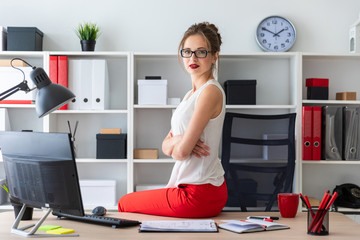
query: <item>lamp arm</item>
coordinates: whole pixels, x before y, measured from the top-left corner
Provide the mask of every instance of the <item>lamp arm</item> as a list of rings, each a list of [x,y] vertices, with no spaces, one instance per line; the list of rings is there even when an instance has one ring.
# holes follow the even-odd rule
[[[0,94],[0,101],[1,101],[7,98],[15,93],[20,90],[23,91],[25,91],[27,93],[34,89],[30,89],[28,85],[26,79],[19,84],[1,93]]]

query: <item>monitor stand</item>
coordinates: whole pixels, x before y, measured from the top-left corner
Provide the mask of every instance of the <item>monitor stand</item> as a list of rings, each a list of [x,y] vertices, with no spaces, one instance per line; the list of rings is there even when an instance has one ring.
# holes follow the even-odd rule
[[[17,217],[12,227],[11,232],[11,233],[19,235],[25,237],[71,237],[80,236],[77,234],[36,234],[36,232],[41,225],[45,220],[49,214],[52,210],[51,208],[47,209],[47,210],[44,216],[35,224],[31,224],[18,228],[19,225],[23,215],[28,205],[24,204],[23,204],[22,208]],[[24,231],[29,228],[30,228],[33,227],[30,231]]]

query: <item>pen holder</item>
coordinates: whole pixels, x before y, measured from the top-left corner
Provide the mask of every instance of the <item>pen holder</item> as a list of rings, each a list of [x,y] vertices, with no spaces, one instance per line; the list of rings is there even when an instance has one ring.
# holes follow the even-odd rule
[[[319,210],[316,208],[311,208],[313,209],[308,209],[307,220],[307,233],[313,235],[328,235],[329,233],[329,211],[327,210]]]

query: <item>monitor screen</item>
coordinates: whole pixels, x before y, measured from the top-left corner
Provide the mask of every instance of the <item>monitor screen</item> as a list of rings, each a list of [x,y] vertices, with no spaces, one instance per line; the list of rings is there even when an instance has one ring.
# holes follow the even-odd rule
[[[0,146],[3,158],[6,176],[9,189],[10,197],[18,202],[27,204],[28,206],[38,208],[51,208],[58,212],[62,212],[74,215],[83,216],[84,214],[77,171],[73,149],[69,134],[61,133],[20,132],[19,132],[0,131]]]

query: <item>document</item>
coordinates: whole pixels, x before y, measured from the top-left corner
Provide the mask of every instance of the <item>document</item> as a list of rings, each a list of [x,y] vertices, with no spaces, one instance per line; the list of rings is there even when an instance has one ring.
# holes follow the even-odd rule
[[[168,221],[143,221],[140,226],[139,231],[142,232],[218,232],[217,226],[215,222],[212,220],[183,220],[179,221],[175,220],[174,221],[170,220]]]
[[[278,223],[255,219],[250,219],[246,220],[223,220],[223,223],[219,224],[219,228],[220,228],[234,232],[239,233],[246,233],[263,231],[267,230],[268,231],[272,230],[289,229],[290,227],[286,225]]]

